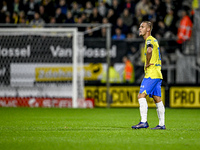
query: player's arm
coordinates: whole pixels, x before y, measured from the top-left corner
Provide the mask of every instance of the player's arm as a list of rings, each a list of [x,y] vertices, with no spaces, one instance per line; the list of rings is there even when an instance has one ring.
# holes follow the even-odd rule
[[[152,56],[153,45],[152,44],[148,44],[147,47],[147,52],[146,57],[147,61],[146,59],[146,64],[145,68],[147,69],[150,65],[154,65],[149,63],[151,62],[150,61]]]

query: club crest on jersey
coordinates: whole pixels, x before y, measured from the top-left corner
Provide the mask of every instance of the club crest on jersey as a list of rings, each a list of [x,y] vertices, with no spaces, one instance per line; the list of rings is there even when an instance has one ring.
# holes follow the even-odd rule
[[[144,85],[141,85],[141,88],[144,88]]]
[[[147,45],[150,44],[152,43],[149,41],[147,41]]]

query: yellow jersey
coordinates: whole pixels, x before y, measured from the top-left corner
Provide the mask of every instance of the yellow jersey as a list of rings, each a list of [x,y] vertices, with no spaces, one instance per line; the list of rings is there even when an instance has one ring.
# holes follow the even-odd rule
[[[163,79],[163,77],[161,71],[161,56],[158,42],[154,37],[150,36],[146,39],[145,44],[144,54],[145,56],[145,64],[144,68],[145,72],[145,77],[143,78],[148,78],[150,77],[152,79]],[[154,64],[152,65],[150,65],[147,69],[146,71],[145,68],[146,64],[146,60],[147,46],[149,44],[151,44],[153,46],[152,51],[152,56],[150,60],[150,64]]]

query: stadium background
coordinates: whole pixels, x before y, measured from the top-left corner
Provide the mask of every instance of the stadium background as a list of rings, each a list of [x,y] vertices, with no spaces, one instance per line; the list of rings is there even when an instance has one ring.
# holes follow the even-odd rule
[[[200,127],[200,85],[200,25],[200,0],[104,0],[90,0],[89,2],[81,0],[0,0],[0,7],[0,150],[27,150],[46,149],[50,150],[61,149],[114,150],[136,150],[140,149],[157,150],[181,150],[200,149]],[[137,96],[143,75],[143,39],[138,36],[138,26],[143,19],[154,21],[153,35],[158,39],[162,56],[162,72],[164,77],[162,87],[162,99],[165,104],[166,130],[155,131],[150,129],[132,130],[131,126],[137,124],[140,119]],[[66,63],[72,62],[72,40],[69,35],[64,38],[39,36],[29,36],[18,31],[23,28],[40,30],[49,29],[67,29],[71,27],[78,27],[78,30],[84,33],[84,62],[85,106],[93,109],[72,108],[71,86],[66,86],[71,83],[72,66]],[[183,27],[180,23],[182,10],[186,10],[192,22],[192,36],[181,44],[177,43],[178,28]],[[123,56],[128,56],[134,68],[134,83],[126,83],[123,78],[124,64],[122,60]],[[119,74],[118,83],[102,82],[102,79],[107,72],[107,66],[109,59]],[[148,122],[150,127],[154,127],[159,123],[155,108],[148,108]],[[47,72],[50,70],[51,74],[46,73],[50,78],[41,78],[40,71]],[[107,41],[111,40],[109,57],[107,59]],[[156,107],[152,99],[148,99],[148,107]],[[107,23],[111,23],[111,35],[106,37],[110,27]],[[122,36],[115,36],[116,27],[118,32],[122,32]],[[66,76],[54,77],[59,71]],[[110,92],[108,105],[107,92],[109,86]],[[14,33],[10,32],[11,28],[17,29]],[[188,109],[176,109],[179,107]],[[128,17],[126,7],[129,11]],[[113,108],[106,109],[109,106]],[[98,11],[99,15],[95,15]]]
[[[154,26],[152,34],[158,39],[162,56],[162,72],[164,77],[162,87],[162,95],[166,107],[200,107],[200,93],[199,80],[200,74],[199,70],[200,60],[200,47],[198,43],[200,34],[198,23],[199,19],[199,2],[196,0],[191,1],[187,0],[122,0],[88,1],[76,0],[78,1],[58,0],[9,0],[5,1],[1,1],[0,28],[11,28],[29,27],[33,28],[66,27],[68,23],[73,26],[77,26],[79,31],[83,32],[92,31],[84,35],[84,69],[86,70],[85,79],[85,98],[94,101],[96,107],[107,107],[106,84],[101,82],[103,75],[107,68],[106,49],[106,28],[102,27],[97,30],[91,30],[95,28],[94,24],[111,24],[111,47],[110,60],[119,74],[119,81],[110,84],[111,107],[138,107],[137,95],[141,81],[143,77],[143,46],[144,42],[142,38],[138,36],[138,28],[142,20],[149,20],[153,22]],[[52,56],[45,48],[39,52],[28,53],[28,46],[26,56],[18,60],[13,56],[4,55],[2,48],[1,51],[1,68],[0,73],[1,89],[1,106],[6,106],[16,107],[14,100],[20,101],[19,106],[28,106],[27,101],[31,101],[31,107],[43,106],[38,103],[46,98],[59,100],[60,97],[68,99],[65,94],[51,97],[45,97],[38,94],[34,100],[31,94],[21,94],[16,90],[7,90],[12,85],[11,78],[12,74],[10,69],[12,61],[19,62],[23,62],[26,67],[30,63],[36,63],[40,62],[42,58],[43,53],[46,57],[45,62],[50,63],[58,61],[62,63],[60,56]],[[185,41],[179,42],[178,31],[181,26],[180,22],[183,17],[183,11],[188,15],[192,22],[192,35]],[[124,64],[122,61],[123,56],[128,56],[134,67],[134,83],[126,83],[123,78]],[[55,104],[53,107],[69,107],[72,105],[68,103],[64,105]],[[30,74],[30,69],[17,68],[24,71],[24,74]],[[150,107],[155,107],[151,98],[149,102]],[[34,84],[39,83],[36,77]],[[34,56],[34,54],[42,57]],[[48,104],[46,107],[52,106]],[[89,75],[87,78],[87,71]]]

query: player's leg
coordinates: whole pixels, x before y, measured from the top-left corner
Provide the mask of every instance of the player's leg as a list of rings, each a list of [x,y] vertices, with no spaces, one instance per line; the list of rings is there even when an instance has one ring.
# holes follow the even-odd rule
[[[160,81],[160,83],[158,83],[153,93],[153,96],[152,96],[156,105],[157,109],[157,113],[159,120],[159,125],[154,128],[150,128],[153,129],[166,129],[165,126],[165,108],[161,99],[161,82],[163,81]]]
[[[144,93],[140,93],[138,94],[139,108],[140,112],[141,120],[139,123],[139,124],[132,126],[133,129],[148,128],[149,126],[147,122],[147,115],[148,107],[147,103],[146,98],[147,95]]]
[[[147,117],[148,105],[146,100],[146,96],[148,96],[144,93],[139,93],[138,96],[139,107],[141,119],[141,122],[147,122]]]
[[[146,99],[147,94],[146,90],[147,91],[146,87],[148,87],[148,80],[144,78],[142,82],[140,87],[140,91],[138,95],[139,108],[140,112],[141,120],[139,124],[132,126],[133,129],[148,128],[149,126],[147,122],[147,117],[148,105]]]

